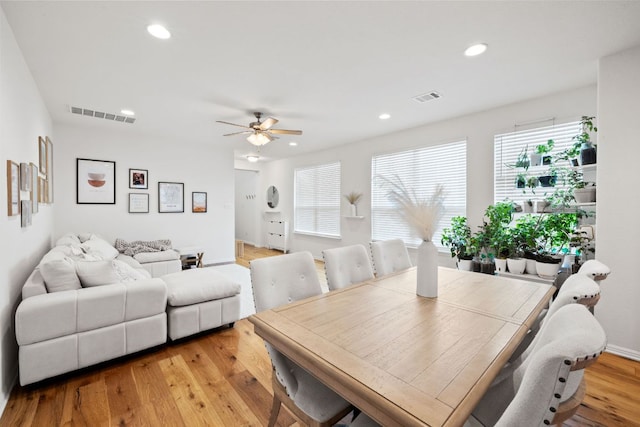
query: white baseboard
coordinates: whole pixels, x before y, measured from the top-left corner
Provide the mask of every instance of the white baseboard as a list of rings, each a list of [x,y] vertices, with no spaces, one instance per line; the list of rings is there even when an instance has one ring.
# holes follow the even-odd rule
[[[640,361],[640,352],[626,348],[613,345],[609,344],[606,348],[606,352],[610,353],[636,361]]]

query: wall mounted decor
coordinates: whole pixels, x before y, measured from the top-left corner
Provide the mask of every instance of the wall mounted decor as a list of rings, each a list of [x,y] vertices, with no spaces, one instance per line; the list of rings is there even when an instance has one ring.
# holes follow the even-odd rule
[[[129,206],[128,213],[149,213],[149,194],[145,193],[129,193]]]
[[[20,163],[20,191],[31,191],[31,178],[30,167],[28,163]]]
[[[180,213],[184,212],[184,183],[166,182],[158,182],[158,211],[161,213]]]
[[[38,213],[39,209],[39,196],[38,167],[34,163],[30,163],[29,166],[31,178],[31,187],[30,196],[32,213]]]
[[[192,192],[192,213],[207,213],[207,192]]]
[[[53,161],[53,145],[49,137],[46,137],[46,141],[47,163],[46,161],[47,169],[47,203],[52,204],[54,201],[54,196],[53,191],[54,187],[53,182],[53,174],[54,170]]]
[[[46,181],[43,177],[38,177],[38,202],[43,204],[46,203]]]
[[[18,164],[7,159],[7,188],[8,216],[14,216],[20,214],[20,187],[19,183],[20,177],[20,168]]]
[[[86,159],[77,158],[77,175],[76,179],[77,189],[77,204],[115,204],[116,200],[115,196],[116,190],[115,180],[116,176],[115,171],[116,165],[115,161],[110,161]],[[47,194],[52,195],[51,182],[47,182],[48,189]],[[51,199],[46,201],[51,204]]]
[[[47,171],[47,166],[46,168],[47,162],[47,146],[45,138],[39,136],[38,139],[39,164],[39,169],[40,173],[46,175]]]
[[[138,169],[129,169],[129,188],[134,189],[148,189],[148,170]]]
[[[22,200],[21,203],[21,226],[23,227],[27,227],[31,225],[32,224],[31,215],[31,202],[28,200]]]

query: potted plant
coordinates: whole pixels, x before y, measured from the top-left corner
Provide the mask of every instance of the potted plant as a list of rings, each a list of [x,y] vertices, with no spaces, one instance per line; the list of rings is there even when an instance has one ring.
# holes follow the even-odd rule
[[[533,213],[534,204],[533,200],[529,199],[528,199],[524,201],[523,205],[523,209],[524,213]]]
[[[581,121],[582,130],[579,134],[573,137],[574,141],[574,146],[580,146],[580,161],[581,165],[595,164],[597,160],[597,156],[596,145],[590,140],[590,132],[597,132],[597,128],[593,122],[596,116],[582,116]]]
[[[569,243],[572,234],[577,224],[577,215],[572,213],[558,213],[544,216],[539,228],[538,253],[536,260],[536,269],[539,276],[548,279],[553,279],[557,274],[563,259],[563,250]]]
[[[526,171],[529,167],[531,163],[528,154],[528,146],[525,146],[521,151],[518,156],[515,163],[511,164],[507,164],[506,166],[513,168],[522,168]]]
[[[523,189],[525,188],[527,181],[527,179],[526,174],[522,173],[517,174],[515,181],[516,187],[516,188]]]
[[[553,149],[555,142],[551,139],[549,139],[546,144],[540,144],[536,146],[535,152],[531,154],[530,158],[531,162],[531,166],[548,165],[552,164],[552,157],[550,154]]]
[[[543,216],[541,215],[536,216],[532,215],[523,215],[516,220],[513,228],[514,238],[517,243],[518,248],[525,260],[525,271],[529,274],[537,274],[536,268],[537,242],[538,232]]]
[[[514,206],[513,202],[509,201],[505,201],[491,205],[486,208],[482,226],[480,226],[476,236],[478,242],[477,246],[481,251],[481,262],[482,260],[481,270],[492,275],[495,269],[494,256],[496,249],[495,244],[501,239],[505,238],[503,234],[513,218]]]
[[[443,229],[441,243],[450,249],[451,256],[457,259],[456,264],[458,269],[468,271],[472,269],[471,263],[474,256],[477,252],[470,228],[467,224],[467,218],[463,216],[456,216],[451,219],[451,227]]]

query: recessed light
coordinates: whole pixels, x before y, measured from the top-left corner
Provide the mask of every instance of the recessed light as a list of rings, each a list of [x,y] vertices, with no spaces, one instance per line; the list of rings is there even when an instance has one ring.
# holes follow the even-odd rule
[[[289,142],[289,146],[292,146],[293,147],[298,145],[298,143],[294,141],[290,141],[292,142]]]
[[[171,36],[171,34],[164,26],[156,24],[155,24],[147,26],[147,30],[148,32],[155,37],[161,39],[169,39]]]
[[[379,115],[379,119],[384,120],[388,119],[392,116],[391,115],[387,113],[384,113]]]
[[[258,162],[259,158],[259,156],[253,155],[248,155],[247,158],[248,161],[253,163]]]
[[[123,109],[122,111],[121,109],[121,114],[129,116],[133,116],[136,114],[131,110]]]
[[[476,44],[469,47],[465,50],[464,54],[467,56],[475,56],[479,55],[483,53],[487,50],[488,45],[483,43],[479,43],[481,44]]]

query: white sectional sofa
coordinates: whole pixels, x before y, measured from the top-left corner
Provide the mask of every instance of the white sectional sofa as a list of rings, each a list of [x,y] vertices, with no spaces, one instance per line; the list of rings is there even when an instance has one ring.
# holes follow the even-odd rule
[[[68,234],[59,239],[31,274],[22,289],[22,300],[16,311],[15,320],[16,339],[19,346],[19,362],[20,384],[25,385],[165,343],[169,327],[171,340],[234,322],[239,319],[240,312],[239,299],[240,285],[210,269],[182,271],[178,253],[172,250],[131,256],[121,254],[105,240],[93,235],[79,236]]]

